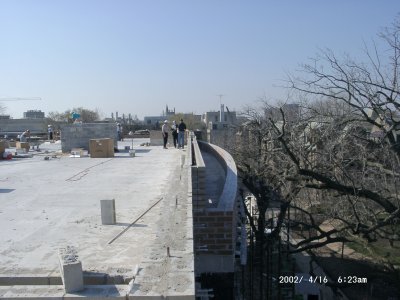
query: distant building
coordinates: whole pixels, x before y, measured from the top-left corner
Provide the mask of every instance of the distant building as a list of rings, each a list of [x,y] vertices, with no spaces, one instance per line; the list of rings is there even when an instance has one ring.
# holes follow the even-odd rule
[[[293,124],[294,123],[298,122],[300,118],[301,109],[299,104],[294,103],[292,104],[284,104],[281,108],[284,114],[286,122]],[[267,116],[275,121],[283,121],[282,118],[282,113],[279,108],[272,107],[268,109],[265,112]]]
[[[202,119],[202,115],[198,115],[191,113],[184,113],[182,117],[184,121],[187,120],[192,120],[192,122],[201,123]],[[176,121],[179,121],[177,118]]]
[[[6,120],[10,119],[10,115],[0,115],[0,120],[3,120],[8,119]]]
[[[23,113],[23,118],[26,119],[44,119],[45,117],[45,113],[40,110],[28,110],[28,111]]]
[[[12,119],[0,119],[0,136],[6,135],[10,138],[15,138],[24,131],[28,129],[30,130],[32,136],[47,136],[48,120],[44,118],[40,118],[32,119],[34,118]]]
[[[229,111],[228,107],[226,107],[226,112],[224,104],[221,104],[221,108],[220,111],[214,112],[207,112],[203,114],[202,121],[206,124],[207,128],[207,129],[214,130],[224,128],[228,128],[230,124],[231,125],[236,124],[237,122],[236,112],[232,111],[233,112]]]
[[[166,116],[145,116],[144,119],[144,124],[147,125],[153,125],[162,123],[166,118]]]
[[[169,110],[168,105],[166,105],[165,116],[167,116],[167,117],[175,115],[175,107],[173,110]]]
[[[118,112],[119,111],[115,112],[115,116],[113,112],[111,114],[111,118],[104,118],[104,120],[102,121],[109,122],[116,122],[121,124],[122,125],[131,125],[138,122],[136,115],[132,119],[132,114],[130,113],[127,114],[123,113],[122,116],[123,117],[119,116]]]
[[[158,116],[145,116],[144,119],[144,124],[147,125],[156,126],[159,124],[161,124],[165,120],[170,118],[170,117],[175,115],[175,108],[172,110],[169,109],[168,105],[166,105],[166,107],[165,111],[163,111],[162,115]]]

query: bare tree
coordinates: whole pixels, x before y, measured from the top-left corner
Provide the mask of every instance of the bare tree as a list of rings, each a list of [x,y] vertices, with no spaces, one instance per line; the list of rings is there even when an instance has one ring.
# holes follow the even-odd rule
[[[4,106],[4,105],[0,103],[0,114],[3,114],[6,110],[6,106]]]
[[[399,36],[399,25],[397,21],[392,28],[388,29],[381,35],[391,52],[388,57],[382,58],[375,47],[373,54],[366,49],[369,60],[368,64],[358,63],[348,57],[343,60],[338,59],[333,52],[326,50],[322,51],[319,57],[309,64],[303,66],[303,72],[298,76],[289,78],[291,88],[306,95],[310,99],[325,100],[328,105],[322,106],[315,105],[306,107],[307,122],[315,122],[314,132],[319,131],[319,134],[310,134],[312,140],[302,146],[287,138],[285,132],[275,127],[278,139],[295,168],[295,172],[287,180],[300,183],[305,187],[335,198],[324,206],[330,205],[331,217],[338,221],[329,235],[324,234],[316,236],[316,240],[325,237],[327,241],[346,240],[352,235],[359,236],[371,242],[377,237],[393,240],[398,238],[394,224],[398,223],[400,215],[399,210],[400,196],[398,191],[400,166],[400,143],[398,134],[400,129],[399,66],[400,43]],[[347,231],[345,235],[337,234],[343,230]]]
[[[172,116],[169,116],[169,120],[171,124],[174,119],[178,125],[180,121],[182,119],[183,119],[188,129],[193,130],[202,130],[205,128],[205,124],[199,119],[198,120],[194,114],[188,114],[178,113]]]
[[[280,239],[284,222],[294,222],[299,237],[290,241],[292,253],[310,250],[336,242],[359,241],[366,246],[378,240],[387,240],[392,245],[399,240],[400,232],[400,133],[400,88],[398,80],[399,75],[400,25],[398,21],[380,35],[390,51],[381,52],[376,48],[366,51],[369,62],[361,63],[346,57],[340,60],[331,50],[322,50],[317,58],[310,64],[303,65],[302,73],[289,77],[289,88],[296,92],[301,101],[296,105],[285,104],[278,107],[272,107],[265,100],[261,107],[246,109],[245,114],[248,120],[238,133],[233,153],[244,184],[255,197],[259,210],[259,219],[249,221],[259,241],[260,251],[267,249],[265,239]],[[280,201],[280,212],[276,226],[268,236],[263,233],[268,225],[265,214],[272,201]],[[389,258],[384,263],[391,263]]]
[[[82,121],[83,122],[87,123],[97,121],[100,119],[100,115],[98,109],[92,110],[81,107],[77,107],[79,108],[74,108],[61,113],[59,112],[49,112],[48,114],[48,118],[53,122],[68,122],[68,121],[71,117],[71,113],[74,112],[79,114]]]

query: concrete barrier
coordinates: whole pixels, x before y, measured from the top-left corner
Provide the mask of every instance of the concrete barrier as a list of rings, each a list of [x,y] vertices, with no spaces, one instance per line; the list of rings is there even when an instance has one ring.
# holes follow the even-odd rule
[[[112,225],[116,224],[116,216],[115,203],[115,199],[111,199],[113,200],[100,200],[101,206],[101,216],[102,224],[105,225]]]
[[[150,144],[153,146],[163,146],[163,138],[162,134],[161,129],[156,131],[155,130],[151,130],[150,133]],[[169,141],[171,141],[173,140],[169,138]]]
[[[60,271],[64,287],[66,293],[71,293],[80,291],[84,289],[83,277],[82,264],[78,259],[77,252],[75,248],[70,246],[66,246],[68,247],[59,249],[59,257]]]

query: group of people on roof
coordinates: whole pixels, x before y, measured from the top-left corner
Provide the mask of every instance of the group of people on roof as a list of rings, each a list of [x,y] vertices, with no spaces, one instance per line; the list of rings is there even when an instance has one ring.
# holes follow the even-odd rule
[[[164,149],[167,149],[168,138],[168,134],[171,130],[174,146],[174,147],[180,149],[184,149],[184,134],[186,130],[186,125],[183,121],[183,119],[181,119],[179,124],[176,124],[176,123],[175,119],[170,127],[168,120],[165,120],[163,126],[162,125],[163,146]]]

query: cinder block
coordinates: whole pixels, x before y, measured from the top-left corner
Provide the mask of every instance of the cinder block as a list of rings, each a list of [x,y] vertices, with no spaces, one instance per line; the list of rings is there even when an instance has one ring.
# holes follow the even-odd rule
[[[78,258],[77,252],[75,248],[70,246],[66,246],[68,247],[59,249],[59,257],[60,271],[64,287],[66,293],[71,293],[80,291],[84,289],[82,265]]]
[[[101,214],[102,224],[105,225],[112,225],[116,224],[116,216],[115,203],[115,199],[111,199],[113,200],[100,200],[101,204]]]

